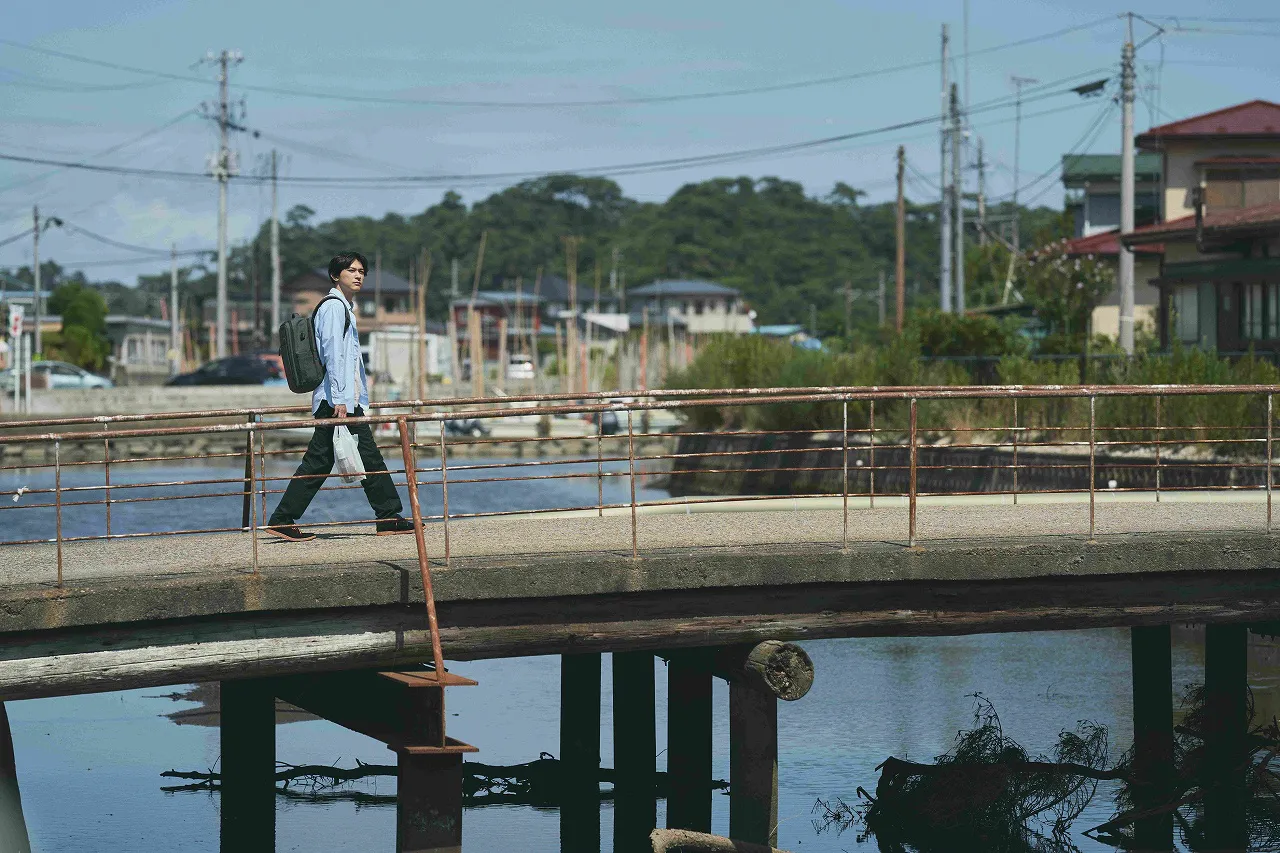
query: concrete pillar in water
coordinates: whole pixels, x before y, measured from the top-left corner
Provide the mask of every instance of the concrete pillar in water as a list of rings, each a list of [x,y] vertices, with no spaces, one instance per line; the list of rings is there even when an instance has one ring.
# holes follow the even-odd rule
[[[1246,758],[1247,706],[1247,627],[1242,625],[1211,625],[1206,627],[1205,648],[1205,752],[1206,787],[1205,806],[1205,840],[1207,849],[1245,849],[1248,836],[1245,811],[1246,788],[1243,767]]]
[[[711,649],[691,649],[671,653],[668,669],[668,763],[667,827],[711,832],[712,805],[710,784],[712,773],[712,698]]]
[[[227,853],[251,853],[255,851],[275,851],[275,697],[268,680],[246,679],[220,682],[220,718],[221,768],[220,801],[221,849]]]
[[[31,848],[23,812],[16,768],[11,731],[5,705],[0,702],[0,849],[17,853],[30,853]]]
[[[409,748],[398,752],[397,773],[397,853],[460,853],[462,846],[462,772],[463,756],[457,753],[439,754],[420,754]]]
[[[1174,767],[1173,746],[1173,707],[1171,633],[1168,625],[1131,628],[1134,747],[1134,767],[1135,781],[1132,787],[1135,804],[1138,808],[1152,807],[1167,801]],[[1136,847],[1140,850],[1173,850],[1173,818],[1170,813],[1138,821],[1134,826]]]
[[[736,840],[776,846],[778,809],[777,700],[774,695],[745,682],[730,682],[730,837]]]
[[[560,735],[561,786],[560,831],[562,853],[600,853],[600,802],[599,791],[602,659],[599,652],[561,656],[561,702]]]
[[[647,836],[656,826],[656,756],[654,658],[649,652],[619,652],[612,655],[614,745],[615,765],[614,848],[617,853],[652,850]]]

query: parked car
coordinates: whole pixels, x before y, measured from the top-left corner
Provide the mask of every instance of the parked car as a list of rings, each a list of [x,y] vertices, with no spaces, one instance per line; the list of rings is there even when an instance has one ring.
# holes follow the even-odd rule
[[[112,388],[115,384],[109,379],[97,375],[75,365],[58,361],[41,361],[31,364],[32,387],[60,389],[65,388]],[[0,373],[0,387],[11,393],[13,392],[15,371],[10,369]]]
[[[445,421],[445,430],[447,435],[462,437],[482,437],[490,435],[490,431],[479,418],[467,418],[463,419],[453,419]]]
[[[588,418],[593,425],[599,426],[599,432],[603,435],[613,435],[619,433],[620,425],[617,413],[609,409],[602,412],[594,412],[590,414]]]
[[[169,386],[229,385],[256,385],[281,384],[285,382],[282,370],[273,362],[257,356],[230,356],[208,362],[192,372],[175,376],[164,383]]]

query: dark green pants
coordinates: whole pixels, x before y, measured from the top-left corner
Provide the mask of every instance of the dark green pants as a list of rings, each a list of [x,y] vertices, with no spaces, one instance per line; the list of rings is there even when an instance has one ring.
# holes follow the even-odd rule
[[[317,426],[302,461],[270,518],[269,525],[290,525],[302,516],[334,466],[333,426]],[[354,425],[348,428],[357,439],[358,447],[367,475],[361,484],[377,519],[396,517],[402,510],[402,504],[385,463],[368,425]],[[314,415],[318,419],[332,418],[335,410],[326,402],[322,402]],[[357,406],[351,414],[354,418],[363,416],[363,409]]]

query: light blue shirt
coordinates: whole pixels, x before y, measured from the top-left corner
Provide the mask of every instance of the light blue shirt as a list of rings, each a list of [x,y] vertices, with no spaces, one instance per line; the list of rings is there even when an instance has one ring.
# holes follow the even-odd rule
[[[356,315],[352,304],[346,300],[338,287],[333,287],[328,294],[339,299],[326,301],[315,314],[315,326],[318,350],[326,371],[324,381],[313,391],[312,412],[316,412],[322,402],[327,401],[331,406],[346,405],[350,415],[358,405],[367,412],[369,403],[367,379],[359,344]],[[344,334],[344,313],[349,320],[349,324]]]

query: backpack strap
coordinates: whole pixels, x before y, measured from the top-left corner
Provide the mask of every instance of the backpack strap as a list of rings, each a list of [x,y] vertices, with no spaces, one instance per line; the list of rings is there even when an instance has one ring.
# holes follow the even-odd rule
[[[312,320],[313,324],[320,308],[325,302],[332,300],[341,300],[344,304],[344,309],[346,306],[346,300],[334,295],[328,295],[320,300],[315,309],[313,309]],[[346,310],[344,310],[344,326],[343,331],[344,337],[350,326],[350,313]]]

